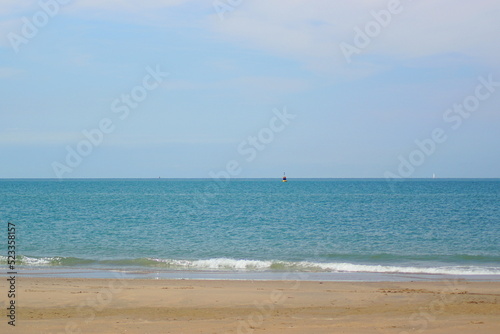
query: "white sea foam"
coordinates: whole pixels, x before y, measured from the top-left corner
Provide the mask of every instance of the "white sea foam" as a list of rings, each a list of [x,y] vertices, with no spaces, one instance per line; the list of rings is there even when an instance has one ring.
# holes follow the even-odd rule
[[[311,272],[379,273],[432,274],[467,275],[500,275],[500,267],[476,266],[461,266],[457,265],[443,266],[407,266],[345,263],[341,262],[332,262],[328,263],[301,261],[297,262],[289,261],[267,260],[269,261],[258,260],[219,258],[192,260],[149,258],[148,259],[110,260],[105,261],[106,265],[120,267],[125,265],[140,266],[155,266],[168,268],[176,270],[206,270],[251,271],[278,271]],[[94,261],[82,259],[54,257],[44,257],[40,258],[24,256],[18,256],[16,265],[35,266],[52,266],[56,265],[71,266],[79,266]],[[0,255],[0,263],[7,264],[7,257]],[[98,265],[101,261],[95,261]]]
[[[217,269],[240,270],[263,270],[270,269],[273,262],[271,261],[247,260],[240,260],[225,258],[214,258],[216,259],[196,260],[191,261],[187,260],[161,259],[149,259],[157,262],[164,263],[168,265],[173,267],[177,267],[189,269]]]
[[[215,270],[219,269],[234,270],[284,270],[312,272],[332,272],[371,273],[399,273],[422,274],[439,274],[462,275],[500,275],[500,267],[459,266],[425,267],[403,266],[371,265],[344,263],[329,263],[307,262],[268,261],[220,258],[213,258],[215,259],[195,260],[151,259],[150,260],[165,264],[170,267],[180,269],[208,269]]]
[[[54,257],[45,257],[39,258],[24,256],[17,256],[16,259],[16,263],[17,265],[38,266],[50,265],[54,263],[54,261],[58,260],[60,258]],[[0,263],[6,263],[8,258],[4,256],[0,256]]]
[[[25,265],[33,266],[37,266],[52,265],[61,259],[60,257],[46,257],[38,258],[23,256],[21,260],[21,263]]]
[[[469,266],[454,266],[432,267],[391,266],[375,265],[365,265],[346,263],[314,263],[302,262],[302,264],[307,267],[317,267],[323,269],[324,271],[339,272],[358,272],[381,273],[401,273],[424,274],[440,274],[463,275],[500,275],[500,267],[493,268]]]

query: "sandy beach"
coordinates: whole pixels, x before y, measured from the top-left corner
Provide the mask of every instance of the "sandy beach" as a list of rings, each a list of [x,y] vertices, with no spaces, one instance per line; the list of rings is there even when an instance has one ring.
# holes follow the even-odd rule
[[[497,333],[500,329],[500,282],[441,281],[437,282],[320,282],[298,281],[150,280],[51,278],[20,278],[16,282],[16,327],[8,325],[9,318],[4,317],[0,325],[0,333],[267,333],[435,333]],[[8,300],[2,299],[3,307]]]

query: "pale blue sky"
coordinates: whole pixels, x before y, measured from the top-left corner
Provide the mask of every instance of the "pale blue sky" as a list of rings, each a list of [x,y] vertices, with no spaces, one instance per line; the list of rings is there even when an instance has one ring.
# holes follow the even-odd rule
[[[209,173],[225,171],[228,161],[236,161],[240,167],[232,177],[280,177],[285,169],[289,177],[381,177],[389,175],[413,177],[500,177],[500,85],[480,88],[487,98],[475,99],[476,87],[483,85],[479,78],[500,83],[500,1],[480,0],[393,1],[363,0],[346,1],[194,0],[152,0],[136,1],[56,0],[34,1],[2,0],[0,11],[0,177],[209,177]],[[147,96],[123,121],[111,108],[113,101],[141,86],[148,68],[170,73],[157,88],[147,91]],[[67,165],[68,147],[75,150],[86,139],[82,131],[98,128],[100,120],[108,118],[113,122],[113,130],[74,166]],[[446,138],[426,154],[415,142],[429,140],[435,128],[443,129]],[[277,131],[269,130],[277,108],[282,114],[285,107],[288,114],[296,116]],[[466,118],[455,112],[446,116],[446,110],[466,101],[480,102]],[[377,28],[360,45],[355,28]],[[27,36],[27,24],[43,18],[34,36]],[[341,46],[348,44],[358,50],[346,60]],[[257,136],[260,150],[251,145],[248,136]],[[255,149],[254,160],[241,152]],[[412,166],[401,167],[401,158]],[[47,4],[45,13],[40,3]]]

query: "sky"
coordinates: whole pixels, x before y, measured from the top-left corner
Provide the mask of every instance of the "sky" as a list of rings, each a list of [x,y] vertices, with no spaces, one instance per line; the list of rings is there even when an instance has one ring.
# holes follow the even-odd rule
[[[289,178],[429,178],[500,178],[500,2],[496,0],[351,0],[347,1],[321,0],[106,0],[2,0],[0,7],[0,178],[214,178],[281,177],[285,170]]]

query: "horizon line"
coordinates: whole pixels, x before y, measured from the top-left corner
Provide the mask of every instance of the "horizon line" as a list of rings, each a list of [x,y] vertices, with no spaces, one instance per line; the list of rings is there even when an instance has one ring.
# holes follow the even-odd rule
[[[103,180],[107,179],[124,180],[199,180],[212,180],[217,181],[258,179],[281,180],[283,177],[236,177],[224,178],[202,177],[82,177],[66,178],[44,177],[0,177],[0,180],[57,180],[61,181],[66,180]],[[500,177],[441,177],[437,178],[429,177],[401,178],[390,179],[383,177],[295,177],[290,180],[311,179],[329,179],[346,180],[350,179],[365,180],[383,180],[394,181],[417,180],[469,180],[488,179],[492,180],[496,179],[500,179]],[[288,175],[286,179],[290,179]]]

